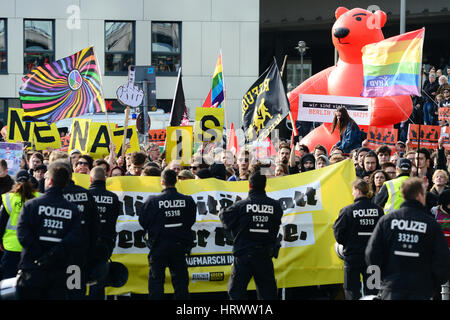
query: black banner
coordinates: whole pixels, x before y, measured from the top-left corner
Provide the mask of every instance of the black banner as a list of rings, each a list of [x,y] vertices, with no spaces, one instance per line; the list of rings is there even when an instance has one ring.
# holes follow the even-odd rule
[[[271,65],[258,79],[245,94],[241,102],[242,112],[242,128],[245,132],[246,142],[250,143],[254,141],[264,141],[273,129],[288,115],[290,108],[289,104],[275,59]]]

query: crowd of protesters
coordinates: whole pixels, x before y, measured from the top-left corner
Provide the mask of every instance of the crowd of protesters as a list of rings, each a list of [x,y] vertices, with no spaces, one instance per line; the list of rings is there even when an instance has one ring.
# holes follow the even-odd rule
[[[128,176],[160,176],[165,168],[175,170],[179,180],[213,178],[229,181],[239,181],[248,180],[251,173],[258,171],[270,178],[317,170],[347,159],[351,159],[355,167],[356,176],[369,184],[368,196],[375,204],[385,182],[394,179],[398,176],[397,164],[400,158],[410,159],[412,166],[409,175],[421,177],[427,189],[427,209],[430,215],[448,216],[446,204],[450,204],[450,192],[443,192],[449,188],[450,154],[443,146],[444,136],[439,141],[437,150],[411,148],[408,141],[398,140],[395,146],[382,145],[375,149],[369,149],[363,134],[344,108],[340,108],[336,113],[332,129],[339,130],[341,139],[329,150],[319,143],[311,148],[297,141],[281,141],[277,146],[277,154],[262,156],[255,150],[242,149],[236,153],[223,148],[221,144],[207,143],[200,145],[192,156],[189,165],[183,165],[180,161],[174,160],[167,163],[164,150],[156,143],[150,143],[138,151],[117,156],[114,144],[110,145],[111,154],[101,159],[96,159],[75,149],[69,153],[57,150],[31,151],[24,151],[20,167],[29,173],[34,191],[44,192],[44,177],[48,165],[58,159],[64,159],[69,162],[74,173],[90,174],[94,167],[102,166],[107,177]],[[6,160],[0,160],[0,187],[3,194],[11,191],[16,182],[9,176]],[[445,230],[450,232],[450,226]]]

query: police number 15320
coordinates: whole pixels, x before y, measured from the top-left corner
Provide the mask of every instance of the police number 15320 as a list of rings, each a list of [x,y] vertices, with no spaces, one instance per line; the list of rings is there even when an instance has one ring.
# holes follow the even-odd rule
[[[268,222],[268,218],[269,218],[268,216],[254,215],[253,217],[252,215],[253,221],[254,222]]]

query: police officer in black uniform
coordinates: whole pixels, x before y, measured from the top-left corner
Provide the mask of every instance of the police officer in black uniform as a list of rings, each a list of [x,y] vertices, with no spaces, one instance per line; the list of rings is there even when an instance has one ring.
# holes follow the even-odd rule
[[[189,277],[185,255],[190,252],[193,242],[193,234],[191,229],[196,220],[196,204],[191,196],[184,195],[178,192],[175,187],[177,180],[177,176],[176,172],[170,169],[166,169],[162,172],[161,179],[161,183],[164,188],[161,195],[151,196],[147,199],[143,206],[139,219],[139,223],[146,232],[147,236],[147,244],[150,249],[148,257],[150,266],[148,287],[149,291],[149,299],[156,300],[161,300],[164,296],[164,290],[165,270],[168,266],[171,274],[175,299],[189,299],[189,293],[188,289],[189,281]]]
[[[81,237],[81,216],[76,206],[65,200],[62,194],[62,190],[67,184],[70,179],[70,172],[65,165],[54,161],[49,167],[46,177],[46,191],[44,195],[26,202],[23,207],[17,224],[17,237],[23,248],[19,269],[19,279],[17,285],[17,299],[35,300],[50,299],[67,299],[66,281],[67,277],[67,268],[69,264],[68,256],[73,248],[79,245]]]
[[[278,240],[277,236],[279,232],[283,212],[279,202],[267,196],[265,191],[266,181],[266,176],[257,171],[250,175],[249,180],[250,191],[247,198],[221,210],[219,216],[226,230],[231,233],[234,242],[233,247],[234,260],[228,288],[229,297],[233,300],[244,299],[249,281],[254,277],[258,299],[273,300],[277,299],[277,287],[275,279],[272,257],[277,256],[277,247]]]
[[[379,221],[369,241],[365,252],[367,264],[379,266],[381,270],[381,284],[380,297],[384,300],[429,300],[437,288],[448,280],[450,269],[450,251],[441,227],[435,219],[427,213],[425,208],[426,200],[426,192],[422,179],[416,177],[407,179],[402,183],[401,191],[405,200],[400,208],[382,217]]]
[[[72,300],[79,300],[86,299],[86,285],[95,263],[95,249],[100,231],[100,218],[95,201],[91,193],[86,189],[75,184],[71,174],[69,184],[64,188],[63,195],[65,199],[76,205],[81,214],[81,229],[82,233],[81,238],[81,242],[73,252],[72,259],[72,264],[80,267],[81,271],[81,288],[71,288],[69,294]],[[66,161],[66,165],[70,167],[69,161]]]
[[[97,166],[90,171],[91,183],[89,190],[93,197],[97,206],[100,217],[100,230],[94,252],[93,271],[95,274],[90,274],[90,279],[97,283],[89,287],[89,299],[104,300],[105,296],[104,288],[107,274],[99,274],[102,270],[107,271],[101,266],[108,266],[108,261],[112,254],[115,244],[117,234],[116,231],[116,223],[121,211],[122,205],[118,197],[115,193],[106,190],[106,173],[103,167]]]
[[[367,272],[367,266],[365,263],[365,250],[368,241],[378,221],[384,214],[383,209],[374,203],[368,198],[369,190],[369,186],[363,179],[357,179],[352,185],[352,194],[354,198],[354,203],[341,209],[338,217],[333,226],[334,234],[337,243],[343,245],[344,265],[344,286],[345,298],[348,300],[357,300],[361,298],[361,289],[360,276],[362,273],[363,281],[364,295],[373,295],[377,294],[378,290],[374,288],[370,289],[367,286],[367,280],[369,275]]]

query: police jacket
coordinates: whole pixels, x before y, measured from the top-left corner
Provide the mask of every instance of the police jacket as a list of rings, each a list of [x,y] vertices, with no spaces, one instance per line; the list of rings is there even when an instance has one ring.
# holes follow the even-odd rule
[[[279,202],[267,196],[265,191],[260,191],[250,190],[247,198],[239,201],[232,205],[220,211],[219,216],[225,229],[230,232],[234,241],[233,250],[233,254],[237,256],[245,253],[259,246],[271,246],[275,244],[280,227],[283,211]]]
[[[377,205],[372,203],[370,199],[366,197],[356,198],[354,203],[341,209],[338,217],[333,226],[334,235],[337,242],[343,245],[345,257],[356,255],[362,256],[363,261],[366,245],[378,221],[384,214],[383,209]]]
[[[17,236],[20,243],[23,247],[19,269],[26,270],[31,270],[39,268],[35,261],[50,253],[57,262],[54,266],[56,268],[63,268],[68,262],[67,260],[69,252],[78,245],[81,237],[81,217],[77,207],[64,199],[61,189],[52,187],[48,189],[44,195],[30,200],[25,203],[19,216],[17,227]]]
[[[76,263],[87,263],[93,260],[95,255],[94,251],[100,231],[100,218],[98,212],[98,210],[92,195],[87,189],[77,185],[72,181],[63,190],[63,197],[70,202],[76,205],[81,215],[81,227],[82,235],[81,242],[74,252],[74,258],[77,260]]]
[[[155,244],[164,242],[169,243],[173,243],[179,241],[189,246],[193,244],[193,235],[191,229],[196,219],[196,204],[191,196],[184,195],[178,192],[175,187],[171,187],[164,189],[160,195],[149,196],[143,205],[141,213],[139,217],[139,222],[143,229],[147,232],[148,240]]]
[[[122,204],[119,200],[117,195],[110,191],[106,190],[106,181],[97,180],[92,182],[88,191],[92,194],[98,209],[100,217],[100,226],[99,239],[97,240],[95,257],[101,256],[107,260],[111,255],[114,248],[117,234],[116,231],[116,227],[117,219],[122,210]]]
[[[416,200],[408,200],[403,203],[400,208],[381,218],[378,223],[369,241],[365,252],[367,265],[378,265],[381,270],[381,289],[391,291],[401,291],[418,292],[432,296],[433,291],[448,280],[450,269],[450,252],[441,227],[430,215],[426,214],[424,206]]]

